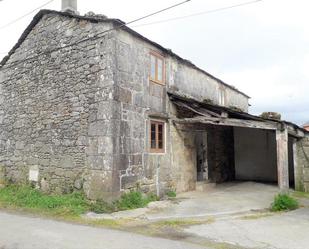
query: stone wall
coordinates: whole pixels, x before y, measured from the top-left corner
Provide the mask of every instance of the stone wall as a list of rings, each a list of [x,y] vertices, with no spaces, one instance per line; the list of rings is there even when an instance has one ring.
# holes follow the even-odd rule
[[[182,192],[195,190],[196,186],[197,176],[197,164],[196,160],[197,156],[196,154],[195,139],[195,135],[194,131],[190,131],[187,126],[177,126],[171,125],[172,149],[172,156],[171,167],[172,181],[171,185],[178,191],[176,192]]]
[[[166,118],[168,116],[166,87],[149,81],[149,67],[150,63],[149,48],[145,47],[145,44],[128,33],[124,32],[119,32],[116,39],[116,51],[117,55],[115,59],[116,68],[115,73],[115,87],[116,91],[115,100],[115,107],[120,114],[115,121],[119,129],[119,133],[115,134],[114,141],[115,145],[114,162],[114,169],[117,169],[119,176],[119,186],[122,191],[127,189],[139,187],[145,192],[153,191],[160,195],[167,189],[169,174],[170,157],[169,124]],[[166,140],[164,153],[156,154],[149,153],[149,124],[150,120],[158,120],[166,123],[165,130],[165,134]]]
[[[90,198],[104,197],[104,190],[110,192],[116,189],[113,184],[115,176],[113,168],[113,142],[114,134],[119,132],[115,127],[113,121],[118,114],[114,109],[114,103],[113,96],[115,92],[113,85],[114,79],[113,70],[114,42],[112,33],[101,39],[86,42],[54,52],[40,55],[44,51],[68,44],[78,40],[83,39],[110,28],[110,24],[92,22],[52,14],[48,14],[35,26],[26,39],[11,57],[5,66],[0,69],[0,121],[0,166],[5,169],[5,177],[7,181],[18,182],[26,182],[29,178],[44,190],[63,193],[71,191],[75,188],[84,190]],[[11,66],[15,62],[33,56],[39,57]]]
[[[145,41],[123,30],[109,32],[101,39],[89,39],[97,34],[112,27],[111,22],[83,20],[51,13],[43,16],[24,41],[0,71],[0,176],[7,181],[18,182],[32,181],[47,192],[71,192],[74,188],[83,189],[89,198],[109,200],[118,196],[120,192],[129,189],[139,187],[144,191],[154,191],[161,196],[169,188],[175,188],[179,191],[194,190],[196,178],[196,155],[194,147],[194,134],[190,132],[178,133],[169,119],[174,114],[167,95],[168,90],[178,92],[202,100],[210,100],[214,103],[218,103],[218,89],[224,88],[226,95],[226,104],[247,111],[248,105],[248,98],[211,77],[166,54],[166,85],[163,86],[149,81],[150,60],[149,51],[164,52]],[[149,123],[152,118],[166,122],[165,133],[166,140],[164,153],[154,154],[149,152]],[[85,38],[89,40],[70,47],[66,45]],[[42,53],[60,47],[64,48],[50,53]],[[34,56],[38,57],[18,63],[22,59]]]
[[[169,81],[169,90],[180,94],[184,94],[189,97],[192,97],[202,102],[206,101],[215,104],[219,104],[219,91],[223,91],[225,94],[225,106],[234,108],[235,107],[242,110],[246,112],[248,111],[248,97],[245,96],[221,83],[209,76],[181,62],[176,59],[171,57],[167,57],[167,77]]]
[[[120,179],[120,188],[124,190],[138,185],[144,190],[156,191],[161,193],[174,186],[179,191],[185,191],[194,189],[196,180],[196,155],[194,145],[195,134],[185,133],[180,135],[167,119],[175,114],[167,96],[167,91],[173,91],[202,100],[209,99],[218,104],[218,88],[224,88],[226,92],[226,104],[247,111],[248,105],[248,98],[195,69],[173,58],[146,42],[124,31],[119,31],[116,38],[116,64],[115,85],[120,97],[116,99],[116,108],[121,114],[119,119],[120,133],[115,138],[121,149],[116,152],[114,168],[118,168]],[[152,119],[166,122],[166,136],[165,153],[155,154],[149,152],[149,122]],[[149,81],[150,57],[150,51],[156,51],[164,55],[166,64],[166,85],[161,85]]]
[[[295,169],[294,171],[295,175],[295,189],[298,191],[302,191],[309,192],[309,139],[308,134],[306,137],[297,141],[295,147],[296,145],[296,157],[294,161],[294,165]]]

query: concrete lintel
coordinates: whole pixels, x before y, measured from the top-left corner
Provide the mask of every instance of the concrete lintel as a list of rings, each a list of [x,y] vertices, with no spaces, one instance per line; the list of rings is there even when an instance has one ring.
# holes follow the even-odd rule
[[[288,131],[286,127],[284,129],[276,130],[277,153],[277,160],[278,180],[278,184],[281,191],[285,192],[289,190],[289,177],[288,156]]]

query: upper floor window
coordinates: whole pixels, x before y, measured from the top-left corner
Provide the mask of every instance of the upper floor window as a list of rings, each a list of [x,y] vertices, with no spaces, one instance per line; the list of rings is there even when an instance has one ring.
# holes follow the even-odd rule
[[[165,64],[164,57],[156,53],[151,53],[150,56],[151,65],[150,66],[150,80],[160,84],[165,84]]]
[[[151,120],[150,123],[150,152],[157,153],[164,153],[165,141],[165,123],[163,122],[155,121]]]
[[[223,106],[225,105],[225,101],[226,97],[225,94],[225,90],[221,88],[219,88],[218,96],[219,100],[219,105]]]

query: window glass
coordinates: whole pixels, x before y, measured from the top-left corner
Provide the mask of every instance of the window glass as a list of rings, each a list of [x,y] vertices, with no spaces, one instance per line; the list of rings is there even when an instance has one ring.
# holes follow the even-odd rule
[[[151,57],[151,79],[155,79],[154,80],[156,79],[156,59],[152,54]]]
[[[157,65],[158,69],[157,78],[158,81],[163,82],[163,60],[158,58],[157,61]]]
[[[158,124],[158,147],[159,149],[163,149],[163,124]]]
[[[162,56],[154,54],[150,54],[150,79],[155,82],[162,84],[164,84],[165,79],[164,74],[165,74],[164,70],[165,72],[164,66],[165,68],[164,59]]]
[[[150,151],[154,153],[164,153],[164,146],[165,142],[164,141],[165,137],[164,132],[164,124],[163,122],[155,121],[150,121]]]
[[[151,125],[151,148],[154,149],[156,148],[156,126],[153,122]]]

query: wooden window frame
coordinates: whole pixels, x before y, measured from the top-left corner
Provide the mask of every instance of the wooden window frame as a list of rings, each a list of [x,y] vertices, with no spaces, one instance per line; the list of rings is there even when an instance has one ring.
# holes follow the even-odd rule
[[[157,52],[151,51],[150,54],[150,69],[149,80],[153,82],[161,85],[165,85],[166,79],[165,59],[165,57]],[[158,59],[162,60],[162,81],[158,79]],[[155,59],[155,77],[153,80],[151,73],[152,66],[151,59],[152,55]]]
[[[149,125],[149,144],[150,152],[153,153],[165,153],[165,142],[166,138],[165,135],[165,122],[161,121],[154,120],[150,120]],[[152,148],[152,144],[151,135],[152,130],[151,130],[153,123],[155,126],[155,147],[157,148]],[[162,125],[162,148],[159,148],[159,134],[158,129],[159,131],[159,125]]]

